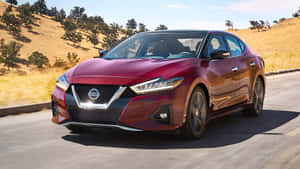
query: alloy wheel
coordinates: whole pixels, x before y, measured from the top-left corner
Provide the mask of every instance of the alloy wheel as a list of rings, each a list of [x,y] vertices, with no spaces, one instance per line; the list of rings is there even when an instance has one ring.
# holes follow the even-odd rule
[[[196,135],[198,135],[202,133],[204,128],[206,124],[207,108],[205,97],[202,92],[198,91],[196,91],[192,96],[190,107],[191,119],[190,117],[191,122],[191,126],[192,132]]]

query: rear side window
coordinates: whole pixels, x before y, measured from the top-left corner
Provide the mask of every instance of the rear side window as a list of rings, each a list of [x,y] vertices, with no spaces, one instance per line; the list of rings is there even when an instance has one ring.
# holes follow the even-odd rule
[[[232,56],[234,57],[239,56],[243,55],[242,54],[242,50],[240,46],[240,41],[237,39],[233,37],[229,36],[225,36],[225,39],[227,43]]]
[[[244,52],[246,47],[245,48],[245,44],[241,41],[239,41],[242,52]]]
[[[207,49],[207,56],[210,57],[210,53],[214,52],[215,51],[221,51],[219,50],[227,51],[225,44],[223,40],[223,36],[219,35],[213,35],[208,44]]]

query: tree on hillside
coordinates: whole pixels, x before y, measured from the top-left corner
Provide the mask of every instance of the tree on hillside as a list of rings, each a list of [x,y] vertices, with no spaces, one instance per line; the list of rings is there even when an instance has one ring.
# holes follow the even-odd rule
[[[34,12],[42,14],[46,14],[46,15],[48,14],[48,10],[45,0],[40,0],[36,1],[31,7],[31,10]]]
[[[11,5],[9,6],[17,5],[18,3],[18,1],[16,0],[7,0],[5,1]]]
[[[85,11],[85,8],[77,6],[75,6],[72,10],[71,8],[70,15],[72,17],[77,21],[82,17]]]
[[[78,28],[77,27],[77,26],[74,22],[69,16],[68,18],[63,21],[62,24],[66,32],[67,31],[73,31]]]
[[[168,30],[168,27],[162,24],[160,25],[156,28],[156,31],[161,30]]]
[[[251,26],[250,29],[255,30],[253,29],[258,29],[256,30],[260,31],[260,27],[261,29],[260,24],[259,22],[254,20],[251,20],[249,21]]]
[[[229,28],[228,29],[234,30],[233,29],[233,22],[229,20],[226,20],[225,22],[225,26]]]
[[[146,32],[147,31],[146,26],[145,24],[141,23],[139,23],[139,32]]]
[[[299,17],[300,15],[300,6],[299,8],[293,15],[293,17]]]
[[[76,44],[81,42],[83,38],[81,33],[79,32],[71,31],[67,31],[62,38],[65,40],[69,40],[69,41],[73,42],[73,46],[76,46]]]
[[[102,46],[106,49],[111,49],[119,43],[118,38],[115,36],[106,36],[103,40]]]
[[[80,58],[77,53],[72,53],[68,52],[67,57],[68,61],[70,66],[72,67],[79,63],[80,59]]]
[[[62,8],[60,11],[56,13],[55,17],[55,21],[57,21],[62,23],[63,21],[66,17],[66,13]]]
[[[262,28],[263,27],[265,26],[265,22],[262,20],[259,21]]]
[[[46,56],[41,53],[37,51],[33,52],[28,58],[28,62],[31,64],[35,65],[39,68],[43,68],[45,66],[49,66],[49,60]]]
[[[10,69],[11,68],[18,68],[19,66],[19,64],[23,64],[25,62],[24,59],[20,59],[19,57],[19,53],[22,46],[22,45],[14,41],[12,41],[8,44],[5,44],[4,39],[1,39],[0,44],[0,63],[4,64],[5,67],[6,65],[8,72]]]
[[[94,49],[98,43],[99,45],[99,42],[98,37],[96,33],[91,33],[93,34],[88,35],[87,39],[88,37],[88,41],[89,41],[94,45]]]
[[[296,12],[296,14],[295,12],[292,16],[296,18],[300,16],[300,14]]]
[[[274,20],[273,23],[276,24],[279,22],[276,20]]]
[[[108,28],[108,30],[106,36],[103,40],[102,47],[104,47],[106,49],[110,49],[114,47],[115,46],[120,43],[119,39],[118,38],[118,33],[115,29],[111,28]]]
[[[111,29],[114,29],[115,31],[119,31],[123,28],[120,27],[123,27],[118,24],[114,22],[110,24]]]
[[[47,14],[48,12],[48,16],[56,16],[58,13],[58,11],[56,7],[51,7],[50,10],[48,10]]]
[[[282,17],[284,18],[280,18],[279,21],[280,22],[282,22],[286,20],[286,18]]]
[[[127,22],[126,26],[128,30],[132,30],[130,31],[136,30],[137,27],[137,23],[133,17],[131,20],[130,18]]]
[[[90,31],[94,33],[100,33],[106,34],[103,32],[106,32],[108,27],[108,25],[106,24],[101,16],[88,16],[85,14],[81,17],[80,22],[80,26],[81,28],[87,30],[85,31]]]
[[[16,16],[18,16],[23,24],[28,27],[33,23],[33,16],[30,8],[31,8],[29,3],[25,3],[27,4],[24,4],[18,7],[17,10],[20,13]]]
[[[1,16],[1,20],[7,27],[9,31],[15,34],[18,34],[21,30],[20,31],[21,21],[13,14],[9,14],[8,12],[4,12],[3,16]]]

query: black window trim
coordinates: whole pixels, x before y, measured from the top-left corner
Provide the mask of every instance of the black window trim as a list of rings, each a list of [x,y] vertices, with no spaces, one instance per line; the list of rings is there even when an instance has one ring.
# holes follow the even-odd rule
[[[238,37],[228,34],[224,34],[223,36],[224,40],[227,45],[227,49],[230,53],[231,54],[230,58],[232,58],[239,57],[244,55],[246,50],[245,51],[246,47],[246,45],[244,50],[243,51],[240,45],[240,42],[242,42]],[[238,42],[241,51],[241,55],[239,56],[232,56],[232,54],[227,41],[226,40],[225,36],[231,37],[237,40],[239,43]]]
[[[230,53],[230,55],[232,54],[231,53],[229,49],[228,45],[225,40],[224,35],[227,35],[224,33],[218,32],[216,33],[209,33],[209,36],[206,41],[204,45],[206,45],[203,48],[202,52],[201,53],[200,58],[209,59],[210,57],[211,56],[206,56],[205,52],[206,53],[207,53],[208,47],[209,46],[207,46],[210,41],[211,40],[213,36],[217,35],[218,36],[222,36],[223,43],[225,44],[226,51]],[[231,56],[227,57],[227,58],[231,58],[232,56]]]

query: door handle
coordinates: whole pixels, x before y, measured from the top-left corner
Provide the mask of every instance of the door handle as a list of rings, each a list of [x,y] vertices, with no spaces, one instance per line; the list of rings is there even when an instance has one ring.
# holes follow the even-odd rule
[[[253,67],[257,64],[253,61],[252,61],[248,64],[252,67]]]
[[[233,72],[237,72],[238,71],[238,67],[233,67],[232,70]]]

